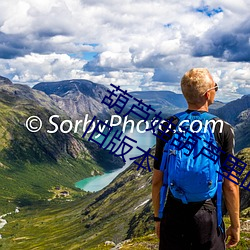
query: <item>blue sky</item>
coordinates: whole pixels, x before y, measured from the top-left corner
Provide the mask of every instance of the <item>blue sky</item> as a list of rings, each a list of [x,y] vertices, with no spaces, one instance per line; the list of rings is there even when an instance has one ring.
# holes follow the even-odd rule
[[[9,0],[0,2],[0,75],[10,78],[15,83],[27,84],[31,86],[42,81],[53,81],[76,78],[87,79],[97,83],[108,85],[113,83],[131,91],[150,90],[170,90],[181,93],[179,83],[182,76],[189,69],[195,67],[207,67],[220,87],[218,99],[224,101],[229,101],[250,93],[250,4],[249,0],[227,1],[213,0],[209,1],[145,0],[130,1],[106,0],[101,1],[91,0]]]

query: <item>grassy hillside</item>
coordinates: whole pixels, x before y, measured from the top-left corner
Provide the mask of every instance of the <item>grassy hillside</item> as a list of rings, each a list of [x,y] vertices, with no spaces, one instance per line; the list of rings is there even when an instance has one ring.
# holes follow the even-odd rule
[[[99,174],[105,171],[120,167],[124,164],[120,159],[111,155],[106,151],[100,149],[94,144],[85,141],[77,135],[73,134],[66,134],[59,132],[52,134],[46,133],[47,129],[53,130],[48,122],[48,117],[57,113],[62,118],[57,120],[58,125],[67,117],[63,112],[56,107],[51,99],[43,93],[31,89],[27,86],[19,85],[0,85],[0,181],[1,185],[0,208],[0,215],[13,209],[17,206],[30,205],[52,197],[53,193],[48,192],[55,186],[62,186],[70,188],[74,188],[74,183],[84,178],[92,176],[90,173]],[[33,115],[38,115],[43,122],[43,127],[38,133],[31,133],[25,126],[26,119]]]
[[[73,201],[67,201],[63,198],[44,203],[40,205],[35,205],[21,208],[20,213],[7,216],[8,223],[0,232],[3,238],[0,243],[4,249],[87,249],[96,246],[106,240],[111,240],[117,243],[132,235],[130,225],[135,218],[134,216],[141,216],[144,207],[147,206],[151,209],[150,190],[151,173],[144,171],[137,172],[134,164],[124,174],[120,174],[108,187],[101,191],[90,194],[85,194],[81,199],[73,197]],[[150,218],[152,213],[149,213],[145,216],[148,217],[148,222],[141,232],[142,233],[149,230],[153,230],[153,224]]]
[[[58,249],[62,250],[75,249],[89,249],[93,250],[102,249],[111,249],[111,246],[105,246],[105,241],[112,241],[120,245],[121,249],[157,249],[158,242],[155,235],[149,235],[154,233],[154,223],[152,219],[151,182],[152,173],[144,170],[140,171],[136,171],[137,165],[133,164],[124,172],[120,174],[113,182],[101,191],[94,193],[83,194],[83,197],[78,197],[71,199],[74,201],[68,201],[64,198],[58,199],[38,205],[21,208],[20,213],[7,216],[8,223],[0,232],[3,237],[0,243],[4,249]],[[237,249],[248,249],[245,247],[249,244],[250,232],[249,220],[250,214],[249,209],[242,211],[242,224],[241,241]],[[250,149],[244,149],[239,157],[248,158]],[[225,223],[229,223],[228,216]]]

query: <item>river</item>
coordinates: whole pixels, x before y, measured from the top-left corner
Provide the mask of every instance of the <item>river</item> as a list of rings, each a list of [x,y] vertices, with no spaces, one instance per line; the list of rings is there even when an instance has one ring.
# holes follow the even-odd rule
[[[125,156],[126,160],[126,164],[123,167],[112,172],[106,173],[102,175],[98,176],[89,177],[79,181],[75,184],[76,187],[86,191],[88,191],[92,192],[101,190],[103,188],[109,184],[117,175],[125,170],[133,161],[126,159],[133,157],[143,154],[144,153],[135,147]],[[132,134],[129,129],[125,134],[126,135],[133,139],[137,141],[137,146],[145,150],[146,150],[150,147],[153,147],[155,144],[156,138],[150,131],[145,133],[139,133],[139,132],[135,130],[134,130]]]

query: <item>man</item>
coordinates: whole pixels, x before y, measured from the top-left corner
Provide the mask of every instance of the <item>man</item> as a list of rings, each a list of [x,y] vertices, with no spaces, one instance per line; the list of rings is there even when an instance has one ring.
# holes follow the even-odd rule
[[[240,237],[239,206],[239,190],[238,186],[228,179],[224,177],[223,184],[223,193],[226,206],[230,217],[231,225],[224,234],[223,230],[220,230],[217,225],[216,202],[214,198],[200,202],[192,202],[184,205],[181,200],[175,198],[169,190],[164,210],[163,218],[160,220],[158,216],[160,197],[160,191],[163,181],[163,173],[160,168],[165,142],[157,137],[156,144],[156,149],[155,156],[159,159],[154,161],[154,169],[152,183],[152,197],[154,209],[155,225],[156,234],[160,240],[159,250],[186,250],[190,249],[205,250],[221,250],[225,249],[225,240],[228,240],[226,247],[229,248],[237,245],[239,241]],[[208,112],[208,106],[214,102],[215,94],[218,89],[217,85],[213,80],[211,75],[207,69],[199,68],[195,68],[185,73],[181,81],[181,88],[188,105],[188,112],[197,111],[201,113]],[[232,127],[227,123],[223,121],[223,130],[220,132],[220,124],[216,123],[214,134],[217,144],[225,153],[221,154],[220,158],[221,164],[225,161],[228,155],[234,155],[234,135]],[[178,124],[178,118],[174,117],[172,123]],[[169,136],[165,136],[165,140],[169,140],[170,133]],[[225,171],[225,176],[228,174]]]

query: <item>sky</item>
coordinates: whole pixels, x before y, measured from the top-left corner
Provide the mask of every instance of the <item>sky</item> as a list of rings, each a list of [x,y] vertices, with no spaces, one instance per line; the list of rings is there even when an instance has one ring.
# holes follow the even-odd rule
[[[112,83],[130,91],[170,90],[180,94],[180,80],[184,73],[194,67],[207,67],[220,87],[216,99],[227,102],[250,93],[250,0],[216,0],[206,1],[192,0],[188,1],[166,0],[98,0],[9,0],[0,2],[0,75],[7,77],[15,83],[25,84],[32,86],[39,82],[46,81],[56,81],[68,79],[85,79],[108,86]]]

